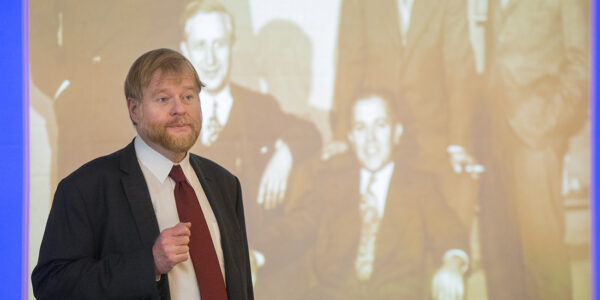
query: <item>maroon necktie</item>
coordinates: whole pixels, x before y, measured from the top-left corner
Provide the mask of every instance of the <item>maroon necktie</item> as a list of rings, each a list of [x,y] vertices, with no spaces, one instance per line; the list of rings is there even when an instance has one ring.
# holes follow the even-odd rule
[[[194,268],[202,300],[227,300],[227,294],[220,266],[206,221],[203,213],[193,188],[186,180],[180,165],[174,165],[169,175],[176,183],[174,193],[177,208],[180,222],[192,222],[189,251]]]

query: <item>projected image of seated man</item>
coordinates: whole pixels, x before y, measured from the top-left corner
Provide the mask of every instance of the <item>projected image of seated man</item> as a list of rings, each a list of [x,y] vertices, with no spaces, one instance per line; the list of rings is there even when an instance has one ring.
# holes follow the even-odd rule
[[[463,276],[468,268],[465,231],[456,216],[443,200],[433,177],[413,168],[410,152],[414,150],[408,125],[410,121],[408,110],[394,95],[381,91],[361,91],[353,101],[347,138],[354,151],[333,157],[321,166],[312,187],[300,198],[293,201],[288,214],[278,227],[273,229],[272,238],[279,240],[277,247],[281,254],[287,242],[313,236],[309,270],[311,279],[306,288],[308,294],[302,299],[425,299],[430,292],[435,299],[462,299],[464,288]],[[269,251],[265,251],[266,263],[270,263]],[[296,251],[302,246],[297,244],[289,251]]]

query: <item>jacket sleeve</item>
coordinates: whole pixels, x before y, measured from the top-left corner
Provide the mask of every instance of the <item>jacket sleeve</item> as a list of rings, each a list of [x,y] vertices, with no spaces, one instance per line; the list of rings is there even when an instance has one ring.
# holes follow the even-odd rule
[[[105,217],[96,205],[92,210],[89,204],[93,197],[86,196],[73,181],[66,179],[58,186],[47,223],[39,254],[39,261],[32,274],[33,291],[37,299],[158,299],[157,284],[155,280],[152,245],[144,245],[133,251],[127,252],[114,252],[108,255],[101,255],[102,243],[100,237],[102,233],[101,218]]]
[[[525,101],[519,110],[509,118],[509,122],[526,143],[533,148],[544,147],[573,133],[586,118],[586,113],[589,83],[589,75],[588,26],[584,1],[577,0],[573,1],[560,1],[560,7],[557,13],[556,22],[560,22],[560,32],[545,33],[554,37],[548,43],[562,43],[562,47],[555,51],[560,54],[557,58],[560,62],[555,72],[549,72],[525,86],[512,95],[513,101]],[[541,34],[540,38],[546,37]]]

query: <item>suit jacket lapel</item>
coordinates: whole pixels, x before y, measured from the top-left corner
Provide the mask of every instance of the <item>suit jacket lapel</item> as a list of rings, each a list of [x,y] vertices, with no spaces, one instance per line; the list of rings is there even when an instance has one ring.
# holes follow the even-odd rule
[[[148,244],[152,245],[159,234],[159,227],[152,204],[148,188],[143,174],[137,159],[133,142],[131,142],[122,152],[120,159],[120,167],[123,172],[121,179],[122,184],[134,218],[141,238],[144,244]]]
[[[219,226],[221,233],[225,225],[224,226],[223,216],[221,212],[221,202],[217,200],[222,198],[222,196],[219,189],[214,187],[215,182],[213,178],[203,172],[197,159],[195,159],[190,155],[190,162],[200,182],[208,201],[209,202]],[[224,234],[221,234],[221,239],[223,242],[223,238]]]
[[[409,57],[415,49],[418,41],[423,35],[423,33],[432,21],[430,20],[433,15],[432,10],[436,9],[434,5],[443,5],[443,3],[434,3],[438,1],[430,0],[414,0],[414,1],[411,13],[409,29],[407,33],[407,44],[404,50],[404,54],[403,56],[404,60],[403,65],[405,65]]]
[[[408,206],[411,201],[407,201],[404,191],[401,172],[401,165],[396,163],[389,187],[385,207],[384,216],[381,221],[376,241],[376,266],[378,261],[386,262],[390,254],[394,254],[400,247],[409,247],[409,245],[397,245],[401,242],[405,230],[410,227],[403,225],[412,222],[412,219],[419,217],[414,214],[407,213],[413,210]]]
[[[348,188],[339,190],[339,194],[335,195],[336,202],[328,205],[333,205],[333,209],[327,209],[328,214],[323,216],[326,225],[319,230],[327,230],[327,241],[319,244],[326,246],[318,249],[326,252],[318,252],[317,255],[325,259],[331,270],[338,269],[333,274],[355,274],[354,267],[354,263],[358,254],[362,225],[362,219],[359,208],[361,199],[358,167],[340,176],[348,179]]]
[[[356,183],[346,191],[350,192],[342,199],[346,199],[352,202],[347,203],[345,212],[346,220],[340,223],[343,224],[354,224],[353,226],[345,225],[349,228],[347,230],[354,233],[351,239],[347,239],[353,250],[353,259],[357,258],[359,245],[362,232],[363,220],[360,209],[360,205],[362,201],[362,196],[360,192],[360,169],[351,172],[352,177],[352,182]]]
[[[405,255],[400,253],[406,253],[408,249],[412,249],[415,224],[421,223],[423,216],[419,214],[420,210],[414,205],[423,199],[415,199],[415,196],[411,194],[412,187],[408,186],[407,182],[410,182],[409,177],[413,174],[411,166],[396,161],[390,182],[385,207],[384,217],[381,221],[376,241],[374,269],[380,268],[385,269],[389,268],[388,264],[390,260],[394,260],[399,255]]]
[[[206,196],[209,202],[219,227],[221,241],[221,245],[225,267],[226,283],[227,294],[231,297],[232,293],[240,288],[241,275],[239,269],[235,267],[234,252],[231,247],[236,244],[232,241],[234,234],[232,231],[234,227],[225,215],[227,209],[222,207],[225,203],[221,200],[219,200],[224,198],[219,189],[216,185],[218,184],[214,178],[202,171],[201,165],[197,158],[190,156],[190,161],[193,168],[197,175]]]
[[[197,175],[215,217],[217,221],[221,235],[221,246],[223,250],[225,260],[227,260],[230,253],[228,247],[227,249],[229,235],[228,231],[232,228],[231,224],[226,222],[225,212],[225,208],[221,207],[225,204],[221,199],[223,199],[223,195],[221,194],[220,190],[216,185],[218,184],[213,177],[209,174],[204,173],[198,160],[191,156],[190,161],[193,168]]]

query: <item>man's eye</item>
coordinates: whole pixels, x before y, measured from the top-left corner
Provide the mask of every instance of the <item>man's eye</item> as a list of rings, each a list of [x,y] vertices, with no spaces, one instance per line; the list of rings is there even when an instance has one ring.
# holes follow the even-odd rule
[[[200,42],[196,42],[194,45],[195,48],[198,49],[203,49],[205,47],[206,43],[203,41],[198,41]]]
[[[222,40],[217,40],[219,41],[216,41],[214,45],[215,45],[216,48],[221,48],[225,46],[226,46],[226,41]]]
[[[160,102],[166,102],[168,99],[165,97],[160,97],[162,98],[158,98],[157,101]]]
[[[377,127],[382,128],[387,127],[389,125],[388,122],[384,121],[379,121],[376,123]]]
[[[192,95],[189,95],[185,96],[185,99],[188,100],[193,100],[194,98],[194,96]]]
[[[353,126],[353,130],[357,131],[361,131],[365,130],[365,126],[362,124],[356,124]]]

